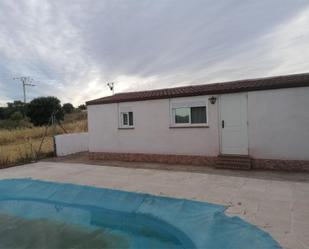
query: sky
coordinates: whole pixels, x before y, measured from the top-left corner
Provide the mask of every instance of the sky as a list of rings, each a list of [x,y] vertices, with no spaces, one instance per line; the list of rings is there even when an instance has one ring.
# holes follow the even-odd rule
[[[10,101],[23,99],[21,83],[13,77],[30,76],[36,86],[27,88],[27,101],[40,96],[57,96],[63,103],[70,102],[77,106],[89,100],[111,94],[106,82],[115,82],[115,92],[143,90],[226,81],[240,79],[309,72],[309,0],[147,0],[12,0],[0,0],[0,106]]]

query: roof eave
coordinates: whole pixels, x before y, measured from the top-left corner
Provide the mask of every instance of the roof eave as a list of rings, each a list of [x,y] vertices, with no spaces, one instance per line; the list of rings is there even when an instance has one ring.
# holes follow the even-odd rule
[[[223,87],[220,89],[208,90],[204,90],[193,92],[183,92],[168,94],[159,95],[155,95],[143,97],[138,96],[132,97],[123,97],[123,99],[119,98],[115,100],[110,96],[103,98],[87,101],[86,104],[87,106],[92,105],[109,104],[113,103],[130,102],[150,100],[163,99],[198,96],[205,95],[224,94],[242,92],[258,91],[267,90],[289,88],[305,87],[309,86],[309,74],[300,74],[296,75],[279,76],[271,78],[260,78],[260,79],[236,81],[211,84],[207,85],[210,87]],[[236,83],[245,82],[251,82],[255,80],[259,81],[267,81],[270,79],[274,79],[282,81],[283,80],[287,81],[282,83],[269,83],[267,84],[264,82],[260,85],[242,86],[235,86]],[[308,76],[308,80],[300,79],[296,77]],[[197,85],[193,87],[198,87],[202,85]],[[132,92],[133,95],[137,92]],[[160,90],[165,90],[167,89],[158,89]],[[170,88],[171,91],[174,88]]]

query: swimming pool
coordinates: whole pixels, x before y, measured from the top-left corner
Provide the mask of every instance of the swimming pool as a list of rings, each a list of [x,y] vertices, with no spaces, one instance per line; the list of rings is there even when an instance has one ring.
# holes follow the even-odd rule
[[[228,217],[223,213],[226,207],[209,203],[172,198],[155,196],[141,193],[136,193],[107,189],[26,179],[0,180],[0,248],[179,248],[240,249],[244,248],[259,249],[270,249],[281,248],[275,240],[267,233],[237,217]]]

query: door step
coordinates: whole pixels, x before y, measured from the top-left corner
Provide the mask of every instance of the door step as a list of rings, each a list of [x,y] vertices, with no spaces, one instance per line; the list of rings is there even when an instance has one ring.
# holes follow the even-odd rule
[[[249,156],[237,155],[219,155],[216,161],[216,168],[229,169],[251,170],[251,159]]]

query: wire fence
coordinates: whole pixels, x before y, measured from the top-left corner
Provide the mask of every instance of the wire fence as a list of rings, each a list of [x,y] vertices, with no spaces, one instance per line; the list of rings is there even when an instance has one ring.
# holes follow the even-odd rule
[[[14,130],[0,130],[0,168],[3,168],[18,165],[32,162],[44,158],[54,156],[54,135],[68,133],[88,132],[86,131],[88,130],[86,116],[84,118],[70,119],[63,123],[58,122],[52,119],[48,126],[16,129]]]

